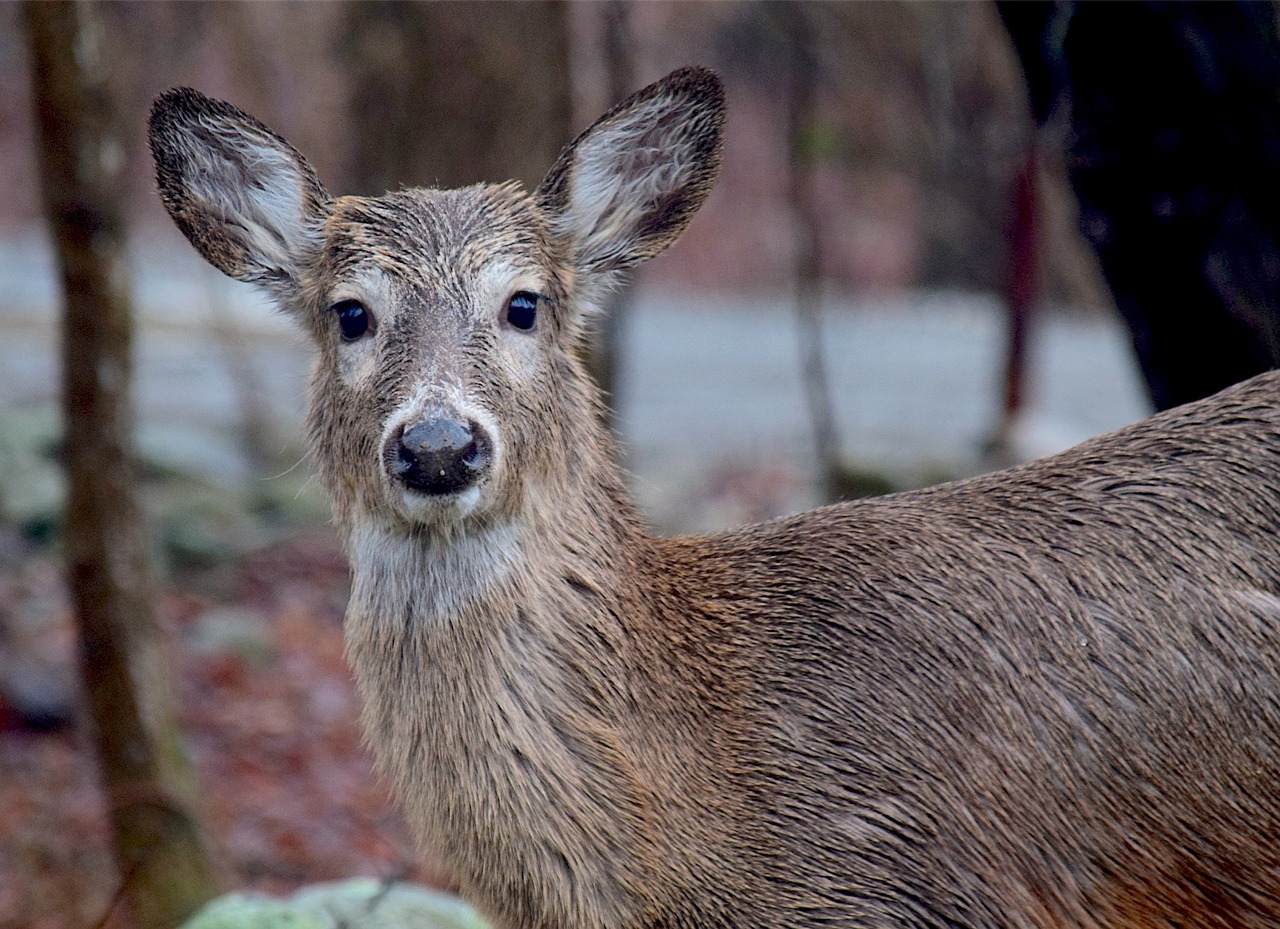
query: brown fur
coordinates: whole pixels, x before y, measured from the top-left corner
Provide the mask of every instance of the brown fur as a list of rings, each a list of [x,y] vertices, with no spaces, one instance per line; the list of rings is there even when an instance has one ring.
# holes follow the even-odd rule
[[[570,146],[533,196],[510,185],[330,200],[301,156],[240,111],[181,90],[161,97],[152,116],[152,142],[165,201],[197,248],[230,275],[267,284],[318,343],[310,418],[317,458],[354,566],[346,633],[374,753],[428,846],[454,873],[464,893],[501,927],[911,926],[916,927],[1263,927],[1280,923],[1280,381],[1275,373],[1028,466],[920,492],[828,508],[716,536],[664,539],[647,534],[624,490],[596,412],[600,399],[572,350],[617,271],[655,254],[678,236],[715,178],[723,103],[715,77],[688,68],[624,101]],[[388,428],[448,406],[494,432],[494,464],[472,498],[419,499],[397,487],[385,464]],[[376,322],[367,338],[343,343],[328,305],[354,297],[368,305]],[[511,290],[543,294],[537,328],[516,333],[501,320]]]

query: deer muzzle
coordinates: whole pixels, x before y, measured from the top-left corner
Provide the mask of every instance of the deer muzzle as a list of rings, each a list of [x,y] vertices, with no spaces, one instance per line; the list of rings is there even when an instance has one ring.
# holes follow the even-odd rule
[[[384,448],[383,461],[389,477],[406,488],[423,494],[439,496],[461,493],[476,485],[489,470],[492,459],[492,443],[485,430],[479,423],[452,415],[433,415],[394,431]]]

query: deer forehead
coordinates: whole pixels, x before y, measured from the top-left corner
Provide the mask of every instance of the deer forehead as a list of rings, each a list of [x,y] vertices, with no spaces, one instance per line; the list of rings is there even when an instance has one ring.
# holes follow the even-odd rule
[[[530,197],[515,185],[483,185],[455,190],[409,189],[376,198],[339,198],[325,224],[324,277],[336,285],[376,269],[406,290],[452,297],[462,303],[470,303],[481,288],[508,272],[510,276],[544,274],[551,266],[552,246],[546,224]]]

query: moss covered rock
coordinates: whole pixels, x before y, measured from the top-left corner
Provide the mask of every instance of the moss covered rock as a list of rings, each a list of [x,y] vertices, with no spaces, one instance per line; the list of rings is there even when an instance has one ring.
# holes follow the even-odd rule
[[[456,897],[409,884],[384,882],[363,878],[310,886],[285,900],[235,893],[215,899],[183,925],[182,929],[489,929],[488,924],[468,906]]]

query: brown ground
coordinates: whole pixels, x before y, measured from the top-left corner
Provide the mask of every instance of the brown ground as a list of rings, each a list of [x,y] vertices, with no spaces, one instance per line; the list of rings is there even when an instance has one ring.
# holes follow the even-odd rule
[[[357,729],[357,703],[342,653],[340,621],[347,591],[347,569],[331,535],[321,531],[275,545],[165,589],[158,600],[162,619],[173,634],[185,726],[202,787],[204,821],[228,884],[278,893],[308,882],[358,875],[397,876],[438,884],[431,869],[413,863],[413,845],[404,822],[373,775]],[[0,852],[0,929],[58,929],[116,925],[109,912],[116,885],[92,753],[82,723],[57,733],[23,732],[16,717],[0,708]],[[11,543],[0,571],[0,615],[47,610],[47,620],[20,644],[68,676],[74,655],[73,630],[54,555],[30,550],[15,552]]]

